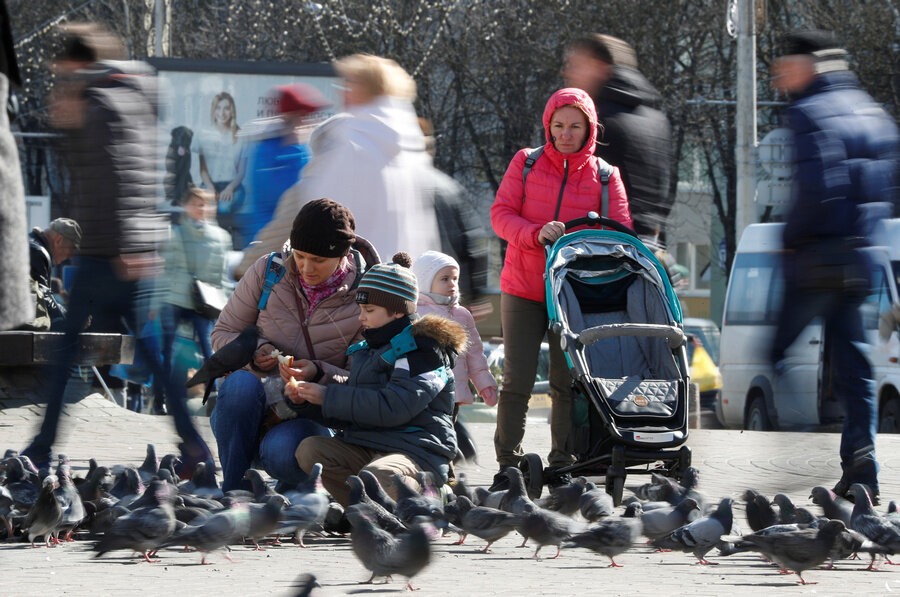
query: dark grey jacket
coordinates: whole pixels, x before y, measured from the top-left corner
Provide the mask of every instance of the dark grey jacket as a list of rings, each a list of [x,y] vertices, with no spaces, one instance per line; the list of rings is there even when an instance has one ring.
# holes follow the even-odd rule
[[[387,453],[402,453],[411,457],[422,469],[438,475],[446,482],[450,462],[456,453],[457,442],[452,420],[454,405],[454,380],[452,370],[456,356],[465,348],[467,337],[464,328],[451,320],[435,315],[429,315],[415,320],[405,317],[364,333],[366,339],[347,350],[351,360],[350,374],[347,384],[328,384],[322,408],[305,405],[295,408],[301,415],[320,419],[326,425],[341,430],[343,441]]]
[[[88,81],[82,93],[87,104],[83,128],[64,130],[63,145],[71,181],[71,217],[81,224],[83,233],[80,255],[96,257],[113,257],[121,254],[153,251],[166,238],[167,224],[163,215],[156,213],[157,193],[157,84],[152,69],[142,62],[98,62],[78,73]]]

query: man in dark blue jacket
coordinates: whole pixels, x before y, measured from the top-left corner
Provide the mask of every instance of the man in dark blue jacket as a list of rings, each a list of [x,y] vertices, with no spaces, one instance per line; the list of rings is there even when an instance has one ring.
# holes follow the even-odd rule
[[[900,135],[893,120],[868,94],[861,90],[854,74],[848,68],[844,55],[831,32],[805,31],[787,35],[781,56],[773,63],[773,85],[792,100],[786,112],[787,124],[794,133],[794,195],[786,215],[783,236],[785,293],[771,356],[780,380],[785,369],[785,351],[814,317],[821,317],[825,326],[826,346],[833,371],[833,393],[844,405],[845,414],[840,453],[843,474],[834,491],[845,496],[851,483],[866,483],[877,498],[878,484],[874,445],[878,417],[872,369],[865,352],[865,336],[858,308],[869,292],[870,264],[864,252],[877,202],[893,202],[896,191],[897,160]]]

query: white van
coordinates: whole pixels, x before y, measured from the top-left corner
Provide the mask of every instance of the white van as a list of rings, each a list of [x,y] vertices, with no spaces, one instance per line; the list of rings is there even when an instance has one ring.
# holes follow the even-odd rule
[[[723,385],[716,407],[716,417],[726,427],[760,430],[809,428],[839,422],[843,415],[843,407],[830,392],[831,368],[824,357],[821,321],[815,320],[802,332],[786,354],[786,378],[777,392],[773,391],[773,372],[768,358],[783,290],[780,262],[782,224],[756,224],[748,227],[741,238],[729,280],[722,326],[720,363]],[[900,219],[882,220],[873,236],[876,247],[869,249],[874,266],[872,289],[862,307],[864,328],[872,348],[869,355],[873,365],[879,409],[879,432],[900,433],[900,366],[898,362],[900,342],[896,328],[887,344],[877,340],[879,317],[898,297],[897,285],[900,274]]]

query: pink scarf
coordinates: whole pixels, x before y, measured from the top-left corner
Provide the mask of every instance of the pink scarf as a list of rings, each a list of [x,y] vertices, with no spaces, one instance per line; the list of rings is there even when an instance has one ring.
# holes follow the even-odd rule
[[[298,279],[306,297],[308,302],[308,306],[306,317],[309,318],[312,312],[317,305],[330,296],[340,287],[349,271],[349,262],[345,257],[333,274],[325,281],[317,285],[310,285],[305,282],[302,276],[298,273]]]

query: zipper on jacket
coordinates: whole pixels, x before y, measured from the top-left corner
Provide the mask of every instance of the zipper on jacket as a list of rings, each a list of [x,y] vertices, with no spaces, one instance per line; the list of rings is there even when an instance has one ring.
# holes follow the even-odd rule
[[[560,189],[556,208],[553,220],[557,222],[559,215],[563,198],[564,189],[566,184],[568,173],[568,161],[566,158],[564,161],[564,175]]]

